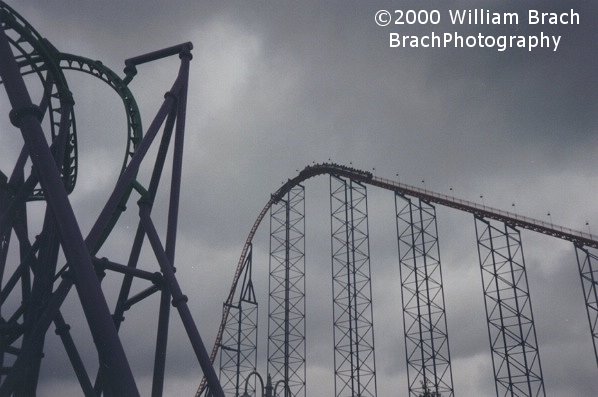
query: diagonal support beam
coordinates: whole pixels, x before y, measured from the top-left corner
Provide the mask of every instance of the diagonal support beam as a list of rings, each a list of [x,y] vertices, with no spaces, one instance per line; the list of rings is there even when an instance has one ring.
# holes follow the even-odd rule
[[[100,365],[105,368],[112,382],[118,381],[118,388],[125,394],[134,396],[139,394],[129,365],[122,346],[111,318],[110,313],[93,268],[90,254],[84,242],[59,172],[45,138],[39,121],[36,115],[36,108],[32,103],[13,55],[4,31],[0,31],[0,74],[12,106],[13,120],[21,131],[24,141],[45,193],[47,201],[55,217],[65,256],[72,269],[74,282],[100,358]]]
[[[187,302],[188,298],[184,295],[176,278],[173,265],[169,260],[167,253],[163,247],[154,224],[151,218],[148,205],[142,200],[140,203],[140,216],[143,227],[159,264],[164,278],[165,287],[167,287],[172,297],[172,304],[177,310],[192,346],[198,361],[205,375],[208,379],[208,386],[215,397],[225,397],[220,384],[215,372],[204,344],[193,318]]]

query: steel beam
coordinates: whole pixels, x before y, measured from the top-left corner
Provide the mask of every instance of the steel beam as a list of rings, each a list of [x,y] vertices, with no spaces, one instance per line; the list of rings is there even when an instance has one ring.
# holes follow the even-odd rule
[[[138,391],[117,333],[125,312],[134,304],[161,290],[160,306],[152,388],[152,396],[162,396],[171,299],[177,308],[199,363],[209,380],[212,395],[223,396],[219,383],[176,278],[174,265],[182,170],[182,164],[191,42],[130,59],[126,62],[129,72],[137,65],[170,55],[178,55],[181,60],[178,76],[142,140],[139,112],[123,80],[100,63],[73,56],[64,57],[10,8],[0,0],[0,78],[13,108],[10,114],[11,122],[21,130],[25,143],[10,179],[0,171],[0,281],[3,277],[10,237],[14,231],[19,243],[20,261],[0,293],[0,304],[18,298],[19,291],[22,302],[0,326],[0,360],[1,372],[0,395],[32,395],[36,392],[45,337],[49,324],[54,321],[84,394],[137,395]],[[62,74],[60,62],[66,60],[65,67],[89,72],[112,86],[126,103],[129,126],[125,166],[109,199],[85,240],[81,234],[67,197],[75,184],[77,155],[72,98]],[[60,307],[73,284],[77,290],[100,360],[96,384],[92,384],[60,311]],[[140,222],[127,266],[105,259],[94,259],[122,213],[134,189],[140,194]],[[173,131],[174,141],[173,160],[165,244],[161,242],[150,215]],[[106,269],[125,274],[114,317],[110,315],[100,284]],[[31,200],[47,200],[47,206],[41,234],[32,245],[28,239],[26,203]],[[136,178],[138,171],[165,120],[164,132],[148,191]],[[147,234],[162,273],[152,273],[136,268],[143,242]],[[22,78],[32,72],[43,82],[44,94],[39,107],[32,104]],[[131,283],[137,277],[152,285],[129,299]],[[52,145],[48,146],[40,124],[44,115],[48,115]],[[60,244],[67,262],[57,273]],[[34,170],[25,180],[24,167],[29,158]],[[16,357],[5,362],[5,352]],[[61,275],[64,279],[56,288]]]
[[[5,35],[4,31],[0,31],[0,74],[13,108],[13,120],[21,131],[33,165],[36,169],[49,206],[55,218],[65,256],[73,271],[73,278],[81,303],[98,351],[101,365],[110,375],[110,382],[115,382],[118,378],[118,386],[125,394],[138,395],[138,391],[121,343],[119,339],[98,281],[93,269],[90,254],[86,247],[70,204],[58,168],[55,163],[36,115],[36,108],[32,103]]]
[[[208,379],[208,386],[215,397],[224,397],[221,386],[211,363],[206,349],[192,316],[191,312],[187,303],[188,299],[183,293],[174,272],[174,268],[168,257],[163,247],[154,224],[150,216],[149,209],[142,200],[140,203],[140,216],[143,227],[159,264],[164,278],[164,282],[165,286],[169,291],[172,298],[172,305],[177,309],[182,322],[197,359],[204,373]]]
[[[519,230],[505,223],[496,223],[475,216],[475,224],[489,336],[497,396],[544,396],[545,392],[539,352],[520,234]]]
[[[220,354],[220,381],[225,395],[239,397],[243,393],[246,380],[252,372],[257,371],[257,345],[258,323],[258,305],[255,295],[252,278],[252,250],[251,247],[247,257],[243,279],[236,304],[228,306],[231,315],[228,319],[227,326],[225,330],[225,340],[221,347]],[[253,395],[255,391],[255,379],[253,385],[249,384],[247,390]]]
[[[367,190],[365,185],[355,181],[331,175],[330,181],[332,274],[334,355],[335,377],[335,397],[370,396],[377,396],[374,343],[374,337],[371,283],[367,197]]]
[[[594,350],[597,366],[598,364],[598,277],[598,269],[595,268],[598,264],[598,256],[589,248],[578,245],[575,245],[576,256],[581,279],[582,290],[584,297]]]
[[[284,397],[289,397],[289,390],[293,397],[306,396],[306,356],[305,333],[305,216],[304,187],[299,185],[289,191],[283,199],[271,209],[270,226],[269,300],[268,345],[268,373],[274,382],[282,381],[290,387],[284,390]]]
[[[395,192],[395,202],[402,303],[409,396],[441,396],[449,397],[454,396],[444,296],[439,249],[435,206],[420,199],[412,199]]]

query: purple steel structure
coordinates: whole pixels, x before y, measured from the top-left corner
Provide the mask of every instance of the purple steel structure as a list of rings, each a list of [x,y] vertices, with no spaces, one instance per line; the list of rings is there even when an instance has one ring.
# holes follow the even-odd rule
[[[12,270],[0,291],[2,310],[0,329],[0,395],[35,395],[43,355],[45,336],[53,321],[85,395],[140,395],[118,332],[124,319],[123,314],[135,304],[157,292],[161,294],[152,387],[152,396],[162,396],[171,300],[178,312],[200,366],[208,380],[210,395],[224,395],[183,293],[176,278],[174,264],[182,165],[191,43],[182,44],[126,60],[125,78],[121,79],[101,63],[84,58],[60,53],[37,33],[24,19],[4,3],[0,1],[0,76],[12,108],[9,114],[11,123],[22,132],[24,144],[10,177],[0,174],[0,281]],[[62,72],[62,68],[78,70],[91,74],[110,84],[122,98],[127,113],[128,127],[127,153],[121,174],[111,195],[86,238],[82,234],[68,198],[75,185],[77,160],[76,139],[72,98]],[[139,65],[177,54],[181,60],[177,77],[143,139],[137,106],[127,86],[136,74]],[[98,373],[93,385],[61,312],[61,306],[74,285],[99,357]],[[139,222],[127,264],[97,256],[134,192],[139,195]],[[160,238],[151,215],[152,208],[173,134],[172,169],[165,243]],[[111,313],[101,286],[106,270],[123,274],[122,283],[115,310]],[[35,200],[45,202],[45,213],[40,233],[34,242],[29,241],[27,204]],[[148,151],[162,128],[162,135],[148,187],[136,176]],[[159,271],[152,272],[138,268],[139,258],[146,235],[159,266]],[[35,74],[41,81],[43,93],[40,105],[33,104],[23,75]],[[18,263],[8,263],[11,236],[15,234],[18,244]],[[130,297],[133,280],[149,281],[149,287]],[[45,117],[49,117],[51,145],[47,142],[42,125]],[[31,174],[26,177],[24,168],[29,161],[32,166]],[[60,250],[66,263],[59,268]],[[6,304],[20,299],[21,305]]]
[[[275,394],[282,383],[285,395],[306,394],[305,373],[303,212],[293,219],[287,202],[299,190],[303,198],[303,181],[326,173],[342,187],[331,189],[332,238],[333,282],[339,317],[332,318],[342,337],[334,342],[343,364],[340,393],[376,395],[369,267],[366,185],[384,188],[410,205],[397,210],[399,252],[402,269],[403,310],[410,321],[406,331],[407,364],[414,372],[408,387],[410,394],[439,397],[453,395],[452,381],[434,204],[474,214],[497,394],[529,396],[545,394],[519,229],[528,229],[574,243],[595,354],[598,337],[598,278],[594,269],[598,242],[595,236],[382,178],[356,169],[335,164],[310,165],[271,196],[251,229],[242,252],[225,305],[214,349],[208,356],[174,269],[191,43],[186,43],[126,60],[124,79],[97,61],[59,52],[4,2],[0,1],[0,77],[12,109],[8,113],[11,124],[21,132],[24,143],[9,174],[0,173],[0,395],[34,395],[37,390],[47,331],[53,322],[84,395],[139,396],[138,386],[118,333],[124,322],[124,314],[141,301],[159,292],[160,298],[151,393],[159,397],[163,391],[171,301],[178,312],[204,377],[196,394],[225,396],[212,364],[220,348],[232,348],[221,368],[233,394],[247,396],[252,375],[263,381],[256,371],[257,307],[251,276],[251,246],[256,230],[272,205],[286,213],[274,211],[282,228],[274,229],[276,261],[276,302],[268,316],[276,319],[275,346],[282,354],[276,360],[276,375],[283,378],[273,382],[268,375],[265,393]],[[120,95],[127,115],[127,145],[122,171],[113,191],[88,235],[84,238],[68,198],[78,179],[77,137],[73,101],[63,70],[81,71],[104,81]],[[138,65],[175,55],[180,57],[178,75],[144,136],[139,111],[128,86],[136,74]],[[92,379],[70,333],[64,302],[74,285],[97,354],[98,371]],[[98,255],[133,196],[138,197],[139,217],[126,264]],[[171,147],[172,162],[165,237],[163,242],[151,214]],[[110,311],[102,285],[107,283],[106,270],[123,276],[114,311]],[[151,177],[145,182],[137,175],[155,139],[161,135]],[[154,272],[142,269],[139,262],[146,236],[159,269]],[[34,105],[25,76],[37,77],[41,83],[41,99]],[[29,208],[35,200],[44,211],[43,218],[31,223]],[[146,283],[141,292],[133,293],[133,282]],[[240,310],[230,321],[231,310]]]

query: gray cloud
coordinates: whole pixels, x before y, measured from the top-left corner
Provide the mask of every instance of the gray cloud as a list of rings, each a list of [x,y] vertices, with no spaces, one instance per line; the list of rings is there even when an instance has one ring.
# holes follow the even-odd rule
[[[428,188],[446,193],[451,185],[456,196],[477,200],[482,193],[487,204],[515,211],[545,219],[549,209],[555,222],[580,229],[598,219],[596,176],[598,125],[597,35],[595,27],[598,9],[592,2],[485,2],[483,6],[469,1],[434,2],[428,7],[442,9],[475,7],[523,12],[527,6],[547,10],[577,9],[581,15],[581,26],[540,29],[563,36],[560,51],[527,51],[388,49],[388,28],[377,27],[372,18],[378,8],[421,8],[421,2],[280,2],[114,1],[22,1],[11,4],[60,50],[99,59],[119,73],[127,57],[190,40],[195,44],[191,75],[177,267],[180,279],[205,342],[211,346],[240,249],[252,222],[271,192],[311,161],[335,161],[375,170],[377,174],[417,185],[424,178]],[[572,246],[524,232],[525,251],[548,395],[591,395],[598,390],[588,330]],[[472,218],[439,208],[440,239],[456,395],[490,395],[494,392]],[[107,195],[124,155],[124,116],[117,99],[109,90],[85,76],[67,74],[75,96],[81,147],[81,180],[71,198],[84,231],[88,230]],[[377,351],[380,395],[394,395],[406,386],[392,194],[370,189],[370,220]],[[323,178],[307,182],[307,260],[310,396],[329,396],[332,390],[330,274],[327,180]],[[123,336],[145,395],[149,393],[155,331],[155,322],[158,300],[156,296],[126,317]],[[166,388],[168,396],[193,393],[201,377],[179,322],[173,314]],[[176,73],[176,59],[143,66],[131,85],[147,126]],[[68,362],[54,336],[48,337],[47,362],[40,382],[41,395],[75,389]],[[256,242],[255,280],[264,316],[267,296],[267,231],[264,225]],[[133,214],[125,216],[103,254],[124,257],[134,226],[135,203],[129,203]],[[91,342],[74,298],[68,315],[92,374],[95,366]],[[20,145],[15,132],[2,118],[2,146],[13,148]],[[497,34],[527,34],[540,28],[521,26],[482,29]],[[156,218],[163,221],[166,198],[156,204]],[[156,269],[148,251],[144,256],[147,269]],[[259,332],[263,349],[267,329],[264,322]],[[0,156],[3,172],[13,163]],[[408,32],[425,33],[430,27],[415,27]],[[117,292],[106,283],[110,297]],[[445,21],[438,29],[452,29]]]

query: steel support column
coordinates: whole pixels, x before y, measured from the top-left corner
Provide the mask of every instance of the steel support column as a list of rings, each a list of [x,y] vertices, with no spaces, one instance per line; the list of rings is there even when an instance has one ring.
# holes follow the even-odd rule
[[[271,210],[270,225],[269,302],[268,341],[268,373],[274,382],[283,381],[290,387],[284,391],[284,397],[289,397],[289,390],[293,397],[305,396],[306,374],[305,315],[305,219],[304,186],[298,185],[290,190]]]
[[[597,349],[598,339],[598,269],[594,269],[598,262],[598,256],[590,250],[590,248],[575,244],[576,256],[580,274],[582,287],[590,328],[596,361],[598,366],[598,353]]]
[[[75,285],[99,355],[101,365],[111,376],[109,381],[114,382],[119,379],[119,388],[127,394],[138,395],[138,391],[121,343],[119,339],[98,281],[94,273],[90,255],[85,244],[68,198],[66,190],[45,138],[36,114],[36,108],[32,103],[20,73],[4,31],[0,29],[0,74],[12,106],[16,124],[21,131],[33,165],[36,169],[49,206],[56,220],[57,230],[60,236],[65,256],[71,267]]]
[[[335,383],[335,393],[336,397],[369,396],[377,396],[376,381],[373,319],[371,293],[371,279],[369,249],[369,237],[366,187],[359,182],[331,175],[330,181],[332,272],[333,316]]]
[[[152,388],[152,396],[162,396],[171,299],[178,311],[200,365],[208,380],[212,395],[223,396],[220,385],[175,275],[174,265],[181,182],[188,79],[192,45],[185,43],[126,60],[126,82],[100,63],[73,56],[64,57],[15,12],[0,0],[0,78],[13,108],[9,116],[13,125],[21,130],[25,142],[10,178],[0,171],[0,281],[4,275],[10,239],[13,232],[19,241],[19,262],[8,269],[14,271],[0,289],[0,304],[5,315],[0,322],[0,395],[32,395],[36,392],[45,337],[49,325],[54,322],[85,395],[139,395],[117,332],[126,310],[161,289],[160,309]],[[76,176],[76,140],[72,98],[59,64],[61,59],[68,59],[64,67],[87,72],[111,85],[121,97],[127,109],[128,132],[127,151],[123,170],[109,199],[86,239],[82,236],[67,197],[74,187]],[[176,80],[143,138],[137,106],[126,85],[133,77],[139,64],[178,54],[181,62]],[[60,310],[71,286],[75,286],[94,341],[100,362],[94,387]],[[140,194],[140,222],[127,266],[108,259],[95,257],[123,212],[133,191]],[[166,237],[163,245],[151,217],[151,211],[172,136],[174,144]],[[125,275],[114,315],[110,315],[100,284],[106,269]],[[137,172],[163,124],[165,129],[148,189],[137,179]],[[41,232],[33,243],[29,241],[27,201],[44,200],[48,203]],[[153,273],[137,268],[143,242],[146,233],[162,272]],[[22,76],[34,73],[39,77],[44,89],[40,106],[33,106]],[[131,284],[136,277],[152,284],[129,298]],[[49,118],[51,146],[47,142],[40,124],[44,117]],[[23,168],[30,159],[33,171],[26,179]],[[67,262],[57,271],[58,260],[62,261],[61,248]],[[20,292],[21,304],[13,305]],[[93,71],[84,65],[94,64]]]
[[[245,269],[238,300],[236,304],[228,305],[229,315],[224,334],[225,338],[220,351],[220,381],[225,395],[238,397],[244,392],[245,381],[251,373],[257,370],[257,346],[258,324],[258,305],[255,295],[252,278],[252,249],[250,248],[245,265]],[[255,391],[255,384],[249,385],[248,390],[252,395]]]
[[[475,224],[489,336],[497,396],[544,396],[545,392],[539,353],[520,234],[519,230],[505,223],[501,223],[496,226],[491,221],[475,216]]]
[[[395,202],[402,303],[409,396],[438,396],[449,397],[454,395],[442,278],[435,207],[427,202],[406,197],[395,192]]]

